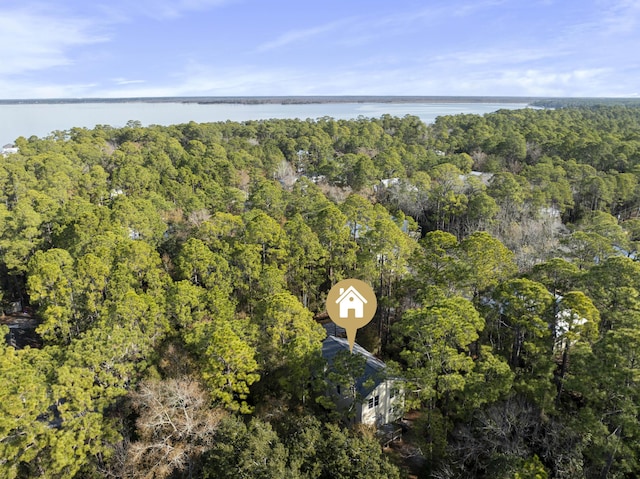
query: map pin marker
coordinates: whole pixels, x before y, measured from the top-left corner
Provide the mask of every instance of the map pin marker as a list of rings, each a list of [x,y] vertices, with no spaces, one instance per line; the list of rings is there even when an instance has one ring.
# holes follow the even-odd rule
[[[326,306],[329,316],[334,323],[346,330],[351,353],[352,352],[357,330],[369,323],[375,314],[377,307],[377,300],[373,289],[366,283],[360,280],[354,279],[345,279],[332,287],[327,296]]]

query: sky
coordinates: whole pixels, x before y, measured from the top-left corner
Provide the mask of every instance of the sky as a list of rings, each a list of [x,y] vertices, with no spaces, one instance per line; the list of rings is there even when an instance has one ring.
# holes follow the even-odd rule
[[[384,95],[635,97],[640,95],[640,0],[195,0],[58,0],[51,2],[28,0],[0,0],[0,99],[195,96]]]

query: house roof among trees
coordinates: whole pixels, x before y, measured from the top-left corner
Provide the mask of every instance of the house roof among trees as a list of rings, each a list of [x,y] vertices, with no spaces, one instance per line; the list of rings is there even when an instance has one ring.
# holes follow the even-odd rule
[[[364,375],[358,379],[356,386],[360,394],[365,397],[386,378],[385,376],[386,364],[377,358],[371,353],[356,343],[354,343],[353,350],[353,354],[357,354],[362,356],[366,359]],[[323,341],[322,354],[329,364],[331,365],[335,356],[341,351],[349,352],[350,348],[349,343],[346,339],[333,336],[329,336]]]

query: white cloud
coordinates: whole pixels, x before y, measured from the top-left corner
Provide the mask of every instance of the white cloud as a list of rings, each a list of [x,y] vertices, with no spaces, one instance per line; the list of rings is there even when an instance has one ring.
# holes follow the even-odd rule
[[[176,73],[169,79],[153,81],[149,79],[143,83],[126,81],[117,83],[113,86],[105,86],[92,92],[92,96],[106,98],[196,96],[280,95],[306,94],[309,88],[304,86],[306,81],[310,81],[309,77],[291,69],[260,69],[247,67],[219,69],[195,63],[191,63],[181,71]]]
[[[436,25],[460,21],[456,17],[464,17],[508,3],[509,0],[492,0],[470,1],[463,0],[432,5],[425,7],[381,13],[376,11],[370,12],[365,9],[361,14],[306,28],[294,29],[258,46],[257,51],[263,52],[311,40],[317,43],[321,42],[344,47],[357,47],[372,43],[381,39],[387,40],[393,37],[405,37],[418,34],[422,36]]]
[[[347,24],[347,20],[340,20],[305,29],[294,30],[284,33],[274,40],[264,43],[257,48],[258,53],[276,49],[290,44],[301,42],[335,30]]]
[[[99,30],[94,23],[85,19],[62,15],[54,11],[35,8],[6,9],[0,8],[0,58],[3,75],[12,75],[19,74],[29,71],[40,70],[73,64],[74,60],[70,53],[71,49],[75,47],[106,41],[108,36],[95,32]]]
[[[608,35],[617,35],[631,33],[635,33],[640,19],[640,2],[637,0],[617,0],[615,1],[609,0],[603,4],[602,23],[607,27],[601,32]]]
[[[318,70],[286,68],[257,69],[249,67],[220,69],[198,64],[191,64],[177,74],[164,82],[148,80],[144,83],[134,83],[126,79],[106,85],[83,84],[61,85],[25,85],[19,89],[6,90],[13,98],[92,97],[116,98],[123,97],[213,96],[296,95],[488,95],[523,96],[622,96],[636,90],[632,80],[626,83],[612,83],[613,71],[606,69],[542,69],[522,68],[470,70],[465,67],[439,70],[437,66],[409,67],[389,64],[379,69],[356,66],[333,69],[329,75]],[[0,89],[8,85],[4,85],[0,80]]]
[[[501,48],[492,48],[481,50],[459,51],[455,51],[445,55],[439,55],[433,58],[433,61],[444,62],[456,62],[468,65],[496,65],[526,63],[555,58],[569,54],[568,52],[558,47],[551,49],[545,49],[513,48],[503,47]]]
[[[591,69],[556,70],[546,69],[509,70],[501,73],[493,77],[489,76],[479,82],[486,88],[491,86],[495,89],[507,90],[508,94],[512,94],[532,96],[619,96],[608,85],[610,70],[605,68],[595,68]]]
[[[124,85],[137,84],[146,83],[146,80],[131,80],[123,78],[115,78],[117,79],[113,79],[113,82],[118,85]]]
[[[509,0],[486,0],[484,1],[480,1],[465,3],[453,7],[453,14],[456,16],[466,16],[488,8],[492,8],[506,4]]]
[[[413,28],[421,26],[430,21],[436,21],[439,17],[451,16],[451,5],[436,7],[432,7],[383,15],[376,14],[372,15],[365,11],[361,15],[341,19],[316,26],[288,31],[273,40],[264,43],[257,48],[257,52],[263,52],[314,39],[322,35],[340,30],[340,35],[331,37],[330,41],[343,46],[359,46],[381,37],[406,34],[408,28]],[[495,4],[497,0],[489,0],[478,5],[465,3],[460,6],[460,13],[473,10]]]
[[[98,83],[51,84],[45,83],[23,82],[16,82],[3,79],[0,76],[0,90],[4,99],[33,99],[66,98],[78,98],[90,96],[93,91],[100,86]]]
[[[568,24],[563,30],[558,32],[558,37],[577,46],[593,45],[603,41],[609,42],[618,37],[637,34],[640,17],[640,2],[636,0],[595,0],[588,10],[572,23]]]
[[[108,6],[97,3],[86,7],[93,17],[80,18],[72,12],[40,6],[0,7],[0,95],[5,98],[186,96],[197,95],[282,95],[361,94],[462,95],[619,96],[627,92],[636,92],[638,72],[632,61],[625,61],[634,42],[623,42],[607,31],[617,25],[631,35],[640,15],[640,2],[636,0],[600,0],[599,9],[590,5],[588,14],[576,19],[562,19],[563,28],[556,28],[534,40],[527,37],[494,38],[479,31],[474,33],[477,42],[462,41],[461,30],[451,29],[452,38],[443,37],[442,43],[430,41],[429,27],[463,23],[460,15],[470,17],[481,9],[492,9],[503,3],[514,5],[514,0],[457,0],[451,3],[437,2],[431,7],[385,15],[372,11],[274,35],[243,58],[226,58],[220,52],[218,66],[192,63],[181,68],[178,57],[165,75],[126,71],[126,64],[99,77],[98,62],[91,56],[92,78],[79,76],[88,70],[87,66],[55,84],[53,73],[79,63],[78,54],[85,46],[110,40],[105,29],[117,32],[120,23],[145,16],[161,19],[171,19],[188,13],[221,7],[237,0],[137,0],[111,0]],[[298,47],[298,55],[308,55],[312,47],[322,47],[315,62],[295,61],[294,56],[279,54],[287,47]],[[109,59],[123,53],[109,52],[103,55]],[[258,67],[266,63],[267,52],[271,54],[269,67]],[[615,64],[624,65],[629,71],[623,71]],[[192,57],[207,57],[195,52]]]
[[[541,66],[533,69],[526,62],[498,67],[490,62],[475,68],[449,59],[439,62],[417,61],[410,65],[388,58],[378,58],[379,63],[365,61],[342,67],[333,66],[329,72],[320,66],[313,68],[280,67],[262,68],[248,66],[219,68],[193,62],[180,69],[168,79],[155,81],[150,79],[145,82],[118,78],[112,85],[93,90],[91,96],[104,97],[222,96],[285,95],[398,95],[498,95],[521,96],[623,96],[625,92],[634,91],[633,79],[637,76],[629,72],[631,80],[625,83],[611,81],[617,72],[607,68],[580,68]],[[544,52],[524,51],[519,53],[519,58],[544,56]],[[83,86],[77,85],[66,90],[75,93],[67,96],[82,96]]]
[[[187,13],[207,10],[228,5],[228,4],[237,3],[238,0],[138,0],[133,3],[129,1],[123,3],[122,7],[124,11],[133,12],[139,15],[148,16],[160,20],[177,18]]]

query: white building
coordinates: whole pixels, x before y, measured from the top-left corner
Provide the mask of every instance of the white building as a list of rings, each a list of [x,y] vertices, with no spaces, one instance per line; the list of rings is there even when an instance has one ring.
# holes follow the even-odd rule
[[[14,154],[19,152],[19,148],[12,144],[7,144],[2,147],[2,149],[0,153],[4,156],[6,156],[10,154]]]
[[[362,355],[366,359],[363,377],[356,379],[355,390],[345,391],[345,386],[338,384],[330,384],[328,393],[333,397],[338,410],[352,410],[351,422],[379,427],[401,419],[404,411],[404,396],[400,380],[386,377],[386,365],[370,353],[356,343],[353,348],[353,354]],[[336,355],[342,351],[349,353],[349,344],[347,339],[329,336],[323,342],[322,353],[330,370]]]

